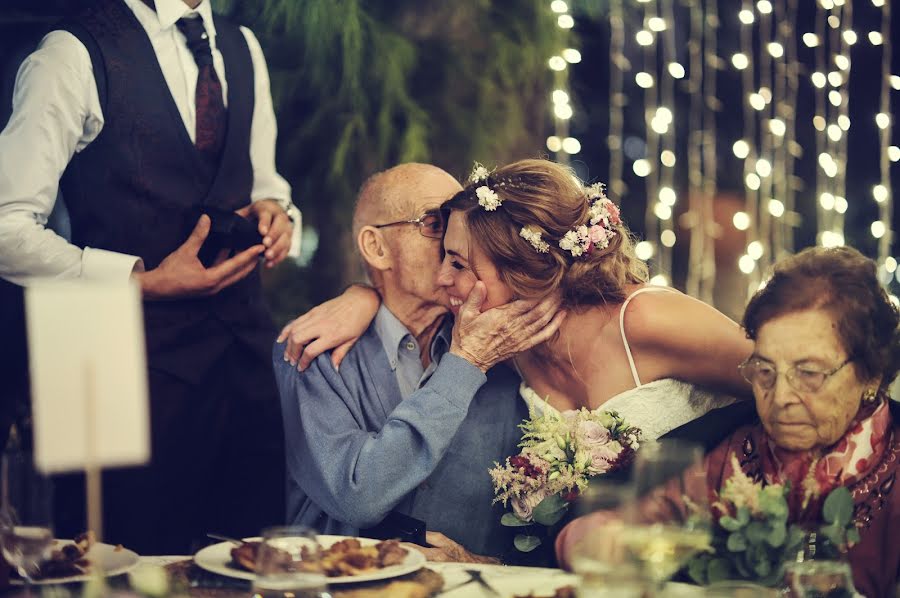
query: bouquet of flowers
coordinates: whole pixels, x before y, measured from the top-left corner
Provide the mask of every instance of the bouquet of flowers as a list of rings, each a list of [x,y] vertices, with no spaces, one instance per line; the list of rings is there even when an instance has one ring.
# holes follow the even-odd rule
[[[784,574],[783,565],[800,551],[810,530],[790,522],[789,497],[792,491],[789,484],[774,484],[765,486],[750,479],[740,468],[737,457],[732,456],[734,474],[725,483],[713,507],[715,523],[711,552],[698,554],[688,564],[687,573],[696,583],[705,584],[730,579],[748,580],[765,585],[774,585],[781,581]],[[832,556],[849,545],[859,541],[859,533],[853,522],[853,502],[849,489],[838,486],[828,494],[821,506],[814,505],[814,509],[820,513],[815,530],[817,537],[833,552]],[[807,490],[803,502],[805,507],[820,497]]]
[[[535,525],[551,527],[559,523],[571,503],[594,476],[618,470],[630,463],[639,445],[640,430],[627,424],[615,411],[593,411],[583,408],[569,411],[537,413],[532,408],[527,419],[519,427],[523,430],[522,449],[518,455],[507,458],[504,464],[495,463],[495,467],[490,470],[495,492],[494,502],[501,502],[506,506],[511,505],[513,511],[503,514],[501,522],[504,526],[523,527],[523,532],[516,535],[514,545],[521,552],[531,552],[543,542],[535,532]]]

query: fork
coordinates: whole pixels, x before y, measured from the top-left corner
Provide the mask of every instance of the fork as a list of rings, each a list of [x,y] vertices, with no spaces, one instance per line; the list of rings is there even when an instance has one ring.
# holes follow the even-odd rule
[[[477,569],[464,569],[465,573],[469,575],[471,579],[468,583],[476,582],[484,589],[488,591],[489,595],[494,596],[501,596],[501,594],[496,590],[485,580],[481,571]]]

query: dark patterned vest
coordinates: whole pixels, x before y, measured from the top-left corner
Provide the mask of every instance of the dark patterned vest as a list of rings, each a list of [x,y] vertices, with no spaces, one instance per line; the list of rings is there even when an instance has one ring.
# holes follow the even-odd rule
[[[245,38],[238,27],[215,16],[216,42],[226,66],[228,83],[228,133],[217,165],[205,161],[190,139],[145,30],[122,0],[99,0],[61,27],[78,37],[90,52],[104,119],[102,131],[94,141],[72,159],[61,180],[61,190],[71,217],[72,243],[140,256],[150,270],[184,242],[193,225],[188,212],[202,203],[233,211],[249,203],[253,179],[249,148],[254,99],[253,64]],[[263,304],[258,272],[210,298],[144,303],[150,364],[189,379],[201,377],[205,360],[212,359],[235,335],[262,343],[261,331],[265,329],[265,353],[269,351],[271,324]]]

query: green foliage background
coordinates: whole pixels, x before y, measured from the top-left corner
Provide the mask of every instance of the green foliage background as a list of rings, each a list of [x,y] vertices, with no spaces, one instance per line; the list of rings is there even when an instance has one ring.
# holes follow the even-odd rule
[[[215,0],[215,9],[256,32],[267,57],[279,125],[278,166],[294,188],[294,200],[303,212],[305,223],[319,232],[319,249],[307,267],[287,262],[267,276],[266,287],[276,321],[281,322],[338,293],[347,283],[362,279],[349,230],[356,191],[367,176],[401,162],[418,161],[434,163],[461,179],[476,159],[490,165],[542,154],[550,119],[548,100],[552,78],[546,61],[566,44],[564,32],[557,25],[546,0],[468,0],[464,2],[381,0]]]

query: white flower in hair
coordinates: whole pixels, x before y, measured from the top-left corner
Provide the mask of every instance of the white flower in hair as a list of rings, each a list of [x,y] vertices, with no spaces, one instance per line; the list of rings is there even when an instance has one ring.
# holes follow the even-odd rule
[[[582,225],[575,229],[567,232],[559,242],[560,248],[571,253],[572,256],[577,258],[584,254],[590,246],[590,234],[587,226]]]
[[[605,191],[605,186],[602,182],[598,182],[591,185],[586,188],[586,193],[588,200],[593,200],[601,198],[606,198]]]
[[[542,233],[526,225],[521,228],[519,235],[531,244],[535,250],[541,253],[549,253],[549,245],[541,239]]]
[[[471,173],[469,178],[471,183],[476,183],[487,179],[490,174],[486,167],[477,162],[475,162],[472,173]]]
[[[495,211],[502,203],[497,194],[486,185],[476,188],[476,194],[478,198],[478,203],[487,211]]]

